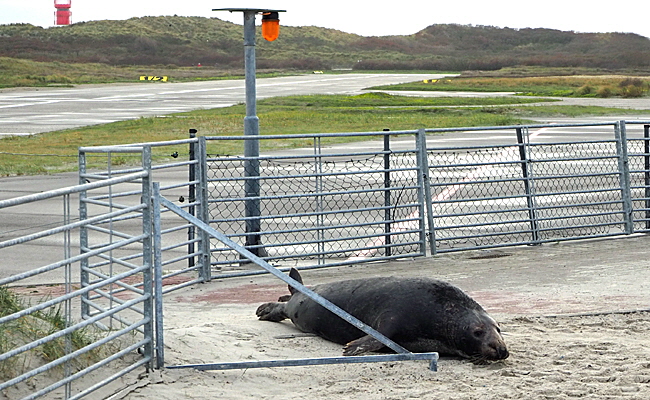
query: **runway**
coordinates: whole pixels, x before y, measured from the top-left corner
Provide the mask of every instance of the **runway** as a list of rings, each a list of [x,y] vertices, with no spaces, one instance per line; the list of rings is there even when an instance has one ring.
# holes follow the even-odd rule
[[[219,80],[181,83],[147,82],[127,84],[82,85],[70,88],[17,88],[0,90],[0,137],[11,135],[26,135],[153,116],[160,116],[200,109],[206,109],[231,106],[245,101],[245,80]],[[257,79],[257,99],[279,96],[317,94],[359,94],[365,88],[377,85],[402,83],[446,76],[441,74],[359,74],[335,75],[319,74]]]

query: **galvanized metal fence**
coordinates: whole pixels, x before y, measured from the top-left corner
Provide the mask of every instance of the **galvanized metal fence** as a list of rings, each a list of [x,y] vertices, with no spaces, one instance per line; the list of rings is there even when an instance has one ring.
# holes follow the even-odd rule
[[[425,232],[423,190],[420,161],[424,150],[417,147],[416,137],[418,132],[380,132],[377,148],[372,146],[357,150],[325,146],[324,142],[338,138],[360,136],[359,134],[333,134],[248,137],[243,140],[260,140],[264,147],[264,142],[298,140],[313,143],[311,148],[278,152],[256,158],[258,172],[254,178],[246,173],[247,158],[239,156],[207,156],[209,223],[266,260],[286,266],[312,268],[354,263],[369,259],[384,260],[425,255]],[[212,245],[212,263],[220,272],[238,275],[231,270],[241,269],[239,255],[230,248]],[[261,195],[253,198],[245,194],[246,182],[254,179]],[[390,149],[391,138],[404,139],[410,144],[407,149]],[[201,139],[209,142],[242,141],[242,137],[207,137]]]
[[[555,241],[629,234],[647,230],[638,224],[633,226],[632,215],[647,217],[647,146],[647,124],[644,129],[646,136],[641,136],[639,130],[635,139],[627,139],[626,127],[633,124],[621,122],[595,124],[535,125],[526,127],[478,128],[468,131],[474,138],[498,130],[510,130],[517,135],[502,136],[483,146],[450,146],[428,147],[431,208],[429,212],[431,225],[430,232],[435,238],[432,247],[434,253],[470,249],[477,249],[516,245],[531,245]],[[542,139],[531,138],[529,131],[547,128],[566,129],[565,134],[560,136],[548,135]],[[606,128],[610,131],[597,138],[577,131],[578,128],[599,129]],[[630,145],[637,149],[632,157],[627,153]],[[630,164],[635,166],[634,172],[630,173]],[[576,129],[575,134],[566,135]],[[634,181],[634,191],[630,185]]]
[[[145,250],[151,234],[142,231],[143,224],[139,223],[139,233],[127,238],[115,234],[110,221],[141,217],[148,208],[146,202],[137,202],[125,207],[91,211],[81,218],[73,211],[77,194],[83,198],[92,193],[105,193],[114,187],[124,185],[148,186],[148,172],[140,171],[96,182],[0,201],[0,212],[3,222],[3,240],[0,244],[0,260],[11,260],[16,253],[36,253],[38,257],[25,256],[19,272],[0,278],[0,373],[2,377],[0,391],[9,398],[33,399],[38,397],[77,399],[103,389],[114,390],[119,388],[119,378],[138,368],[151,365],[153,358],[152,313],[153,298],[150,285],[137,287],[130,283],[151,281],[150,259]],[[82,254],[77,254],[79,231],[88,229],[92,225],[102,228],[111,239],[84,243]],[[130,261],[128,268],[118,271],[105,262],[109,254],[134,251],[142,254],[137,261]],[[89,277],[80,284],[79,270],[81,264],[88,266]],[[37,218],[27,216],[39,208],[44,209]],[[80,313],[83,307],[91,308],[93,312]],[[46,264],[32,263],[35,257]],[[51,209],[58,204],[59,214]],[[108,303],[100,301],[110,297]]]
[[[279,136],[260,137],[260,141],[301,139],[313,142],[313,149],[292,150],[260,157],[259,178],[262,193],[258,199],[260,228],[253,233],[261,238],[247,248],[263,248],[267,260],[307,268],[385,258],[424,255],[423,245],[428,242],[432,253],[536,244],[565,240],[611,236],[646,231],[648,224],[648,123],[617,121],[603,123],[436,129],[383,133],[384,140],[364,142],[363,151],[354,152],[351,145],[322,147],[321,140],[337,135],[296,135],[283,139]],[[245,217],[248,197],[243,193],[244,181],[249,179],[244,170],[245,159],[241,157],[207,157],[208,167],[210,223],[248,245]],[[465,132],[477,145],[426,145],[426,134]],[[230,249],[213,247],[213,263],[221,275],[238,265],[236,256]],[[537,135],[547,129],[563,130],[561,135]],[[242,140],[246,139],[210,137],[211,141]],[[399,143],[399,150],[391,149],[391,138]],[[628,138],[628,127],[633,127],[634,135]]]
[[[161,192],[194,215],[204,215],[207,211],[200,189],[205,181],[203,165],[205,164],[200,157],[199,141],[194,138],[183,140],[115,146],[92,147],[80,149],[80,180],[85,181],[102,180],[147,170],[149,182],[161,182]],[[161,277],[165,284],[165,292],[178,289],[210,279],[209,248],[201,246],[210,241],[202,241],[201,232],[197,233],[193,224],[169,214],[162,218],[162,240],[161,267],[164,272]],[[80,208],[84,219],[88,203],[98,208],[121,209],[131,204],[151,197],[151,192],[144,192],[139,188],[123,186],[112,188],[110,192],[82,198]],[[82,233],[82,250],[86,248],[84,235],[100,235],[110,235],[129,238],[138,233],[142,226],[151,226],[152,216],[142,213],[136,217],[112,220],[110,229],[92,224]],[[142,154],[143,162],[142,166],[125,168],[112,164],[114,160],[121,153],[133,153]],[[87,171],[86,158],[87,151],[102,154],[110,167],[103,171]],[[128,259],[143,257],[141,253],[134,253],[127,256],[120,254],[109,254],[105,263],[129,268]],[[82,265],[82,284],[86,278],[86,272],[90,267]],[[151,162],[154,157],[168,159],[155,165]],[[145,253],[152,252],[150,247]]]
[[[260,141],[285,140],[289,150],[270,152],[255,159],[259,173],[253,177],[244,169],[251,160],[237,156],[210,156],[232,141],[253,140],[240,137],[196,137],[178,141],[80,149],[80,186],[0,202],[2,213],[46,199],[63,198],[63,219],[46,228],[22,231],[24,223],[8,224],[11,237],[0,243],[0,251],[31,251],[44,245],[64,248],[62,258],[1,279],[0,288],[11,295],[24,295],[38,303],[0,314],[0,326],[4,329],[25,320],[38,320],[50,310],[56,315],[63,308],[63,325],[25,342],[0,341],[2,366],[21,363],[48,344],[63,340],[64,354],[28,365],[0,385],[7,394],[35,376],[54,371],[63,375],[36,389],[27,399],[54,394],[67,398],[80,398],[105,386],[136,367],[164,367],[163,294],[212,278],[280,272],[271,266],[313,268],[424,255],[427,242],[432,253],[520,245],[648,232],[650,228],[650,122],[616,122],[611,123],[520,126],[257,137]],[[437,133],[461,133],[475,142],[470,145],[436,144]],[[86,161],[90,155],[105,157],[108,167],[97,172],[89,171]],[[35,299],[26,288],[35,285],[56,288],[47,299]],[[121,168],[124,154],[135,154],[143,160],[138,168]],[[81,346],[72,339],[77,331],[92,330]],[[364,139],[363,145],[336,145],[337,139]],[[79,193],[79,216],[73,215],[70,196]],[[252,181],[261,188],[258,195],[250,196],[245,189]],[[152,153],[165,154],[170,161],[152,163]],[[89,366],[77,364],[85,355],[97,357]],[[229,367],[250,368],[252,364],[228,363]],[[17,219],[29,209],[21,209],[9,218]],[[159,194],[153,196],[153,182],[159,182]],[[102,376],[99,372],[109,365],[111,372]],[[305,361],[309,363],[328,363],[336,360]]]
[[[202,254],[209,254],[208,250],[200,247],[201,239],[193,236],[194,228],[185,221],[164,216],[156,219],[168,225],[160,236],[163,247],[154,252],[153,243],[152,178],[165,181],[162,191],[184,208],[201,213],[200,205],[190,194],[196,191],[197,182],[193,178],[200,169],[196,159],[174,161],[152,166],[152,151],[163,148],[170,158],[178,157],[177,149],[194,152],[198,142],[195,138],[170,142],[136,145],[81,148],[79,172],[80,185],[0,202],[2,225],[0,252],[22,252],[31,255],[23,257],[35,265],[20,265],[22,272],[0,277],[0,354],[0,369],[4,382],[0,384],[0,390],[10,398],[32,399],[41,397],[74,399],[89,396],[105,397],[124,386],[121,377],[143,366],[148,369],[158,366],[157,343],[161,343],[163,281],[170,291],[206,280]],[[140,158],[141,166],[134,168],[120,167],[131,155]],[[54,199],[63,201],[62,216],[50,215]],[[38,208],[47,210],[30,224],[25,223],[24,214],[32,215]],[[60,257],[44,250],[51,248],[62,248]],[[106,168],[91,170],[86,166],[101,164]],[[53,260],[48,265],[38,265],[39,260]],[[159,268],[154,276],[154,264]]]
[[[518,245],[531,245],[564,240],[602,237],[648,231],[648,159],[648,123],[618,121],[613,123],[550,125],[478,128],[468,131],[475,138],[496,131],[511,130],[514,134],[507,136],[498,135],[489,145],[475,146],[443,146],[427,148],[430,186],[430,233],[435,239],[431,241],[433,253]],[[538,139],[530,130],[550,129],[564,130],[562,135],[547,134]],[[596,136],[589,131],[603,128],[607,131]],[[634,126],[634,137],[628,137],[627,129]],[[446,130],[428,130],[428,132],[441,132]]]
[[[650,123],[638,121],[627,121],[622,126],[627,145],[625,149],[626,156],[624,160],[627,164],[627,170],[629,173],[629,183],[627,186],[630,192],[631,216],[632,232],[650,232]]]

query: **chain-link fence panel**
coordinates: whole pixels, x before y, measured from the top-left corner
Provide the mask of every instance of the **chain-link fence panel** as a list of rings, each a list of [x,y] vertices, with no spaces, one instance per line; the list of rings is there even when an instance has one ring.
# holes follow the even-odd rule
[[[633,228],[635,232],[650,232],[650,125],[646,123],[644,124],[636,124],[632,122],[627,122],[627,150],[629,162],[630,182],[630,191],[631,195]]]
[[[508,127],[498,135],[494,134],[495,128],[476,128],[469,133],[476,142],[490,142],[491,145],[456,147],[427,147],[433,228],[429,232],[435,236],[434,252],[487,248],[521,244],[536,244],[561,240],[600,237],[632,233],[630,213],[636,218],[636,228],[646,228],[649,213],[648,140],[642,139],[626,141],[625,122],[606,124],[574,124],[563,126],[535,126],[536,129],[568,129],[557,137],[568,138],[562,141],[549,134],[542,135],[540,140],[529,134],[528,127]],[[635,153],[628,157],[628,143]],[[635,168],[632,172],[628,170],[628,161]]]
[[[208,156],[208,179],[211,225],[232,238],[257,249],[259,254],[272,262],[289,266],[329,265],[357,260],[405,257],[424,254],[424,227],[419,197],[422,187],[418,180],[417,152],[414,139],[410,149],[394,151],[382,145],[381,141],[373,142],[361,151],[353,152],[345,146],[321,148],[316,144],[312,155],[280,154],[258,157],[259,177],[246,176],[247,159],[243,157],[222,157]],[[215,242],[212,250],[213,264],[219,269],[237,269],[243,266],[231,250],[219,247]],[[246,180],[256,179],[259,187],[259,217],[247,217],[247,204],[252,198],[246,196]],[[246,221],[252,218],[259,218],[260,232],[247,232]],[[260,239],[251,246],[251,235],[255,235]]]
[[[500,243],[516,244],[530,241],[531,231],[519,151],[517,146],[492,146],[490,147],[471,147],[427,149],[431,190],[431,201],[437,251],[473,247],[482,247]]]
[[[554,240],[562,238],[594,237],[611,234],[625,234],[625,221],[623,199],[621,195],[621,174],[619,170],[619,158],[617,153],[616,142],[612,140],[600,142],[585,142],[533,145],[529,146],[529,155],[531,178],[534,183],[535,211],[540,240]]]

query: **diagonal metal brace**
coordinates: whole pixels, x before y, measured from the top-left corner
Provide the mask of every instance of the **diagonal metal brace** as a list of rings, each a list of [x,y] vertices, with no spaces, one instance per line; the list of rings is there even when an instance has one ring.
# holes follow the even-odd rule
[[[197,218],[193,216],[163,197],[164,196],[158,196],[159,202],[171,211],[195,225],[197,227],[224,244],[285,282],[289,285],[307,296],[311,299],[362,331],[371,336],[389,348],[398,353],[405,354],[409,354],[410,352],[384,335],[361,321],[336,305],[300,283],[278,269],[274,267],[242,246],[233,241],[222,233],[216,230]]]

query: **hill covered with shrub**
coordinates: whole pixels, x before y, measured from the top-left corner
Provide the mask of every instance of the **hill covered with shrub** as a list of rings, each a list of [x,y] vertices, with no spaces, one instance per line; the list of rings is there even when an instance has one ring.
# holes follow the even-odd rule
[[[611,69],[647,68],[650,64],[650,38],[630,33],[580,33],[547,29],[519,29],[447,24],[430,26],[412,35],[396,36],[366,37],[330,29],[314,27],[282,27],[280,37],[270,44],[259,37],[257,44],[257,63],[259,68],[327,69],[336,68],[351,68],[357,70],[494,70],[511,66],[581,67]],[[56,61],[68,63],[102,63],[112,65],[161,65],[188,66],[200,64],[225,68],[241,67],[243,60],[242,26],[215,18],[165,16],[113,21],[108,20],[84,22],[67,26],[44,28],[26,24],[0,25],[0,56],[41,61]]]

